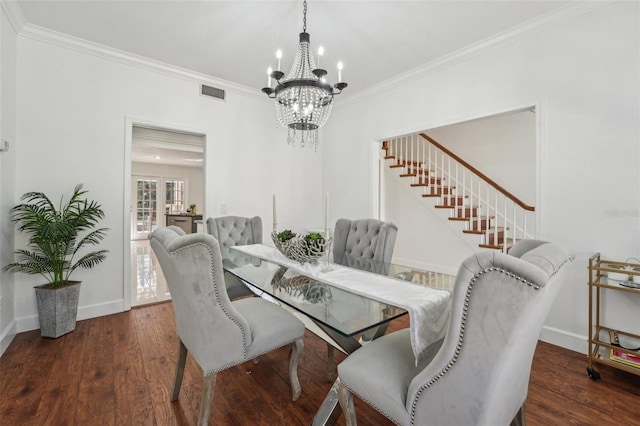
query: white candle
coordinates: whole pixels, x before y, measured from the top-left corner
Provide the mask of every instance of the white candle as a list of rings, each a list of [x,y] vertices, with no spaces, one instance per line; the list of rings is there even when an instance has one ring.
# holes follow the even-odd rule
[[[342,72],[343,66],[342,62],[338,62],[337,66],[338,72],[338,82],[342,82]]]
[[[329,194],[327,191],[325,201],[325,238],[329,238]]]
[[[321,58],[324,52],[324,49],[321,45],[318,49],[318,55],[317,68],[320,69],[321,67]]]
[[[274,231],[277,230],[277,226],[276,209],[276,197],[274,193],[273,198],[273,229]]]
[[[268,87],[271,88],[271,77],[272,69],[270,66],[267,71],[268,79]]]
[[[281,71],[281,64],[282,52],[279,48],[276,53],[277,61],[277,70],[280,71]]]

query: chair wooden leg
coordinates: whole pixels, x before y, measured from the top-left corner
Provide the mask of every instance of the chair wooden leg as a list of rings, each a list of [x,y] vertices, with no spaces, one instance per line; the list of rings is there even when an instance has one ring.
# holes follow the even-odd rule
[[[327,343],[327,382],[332,383],[334,380],[334,374],[336,369],[335,360],[334,348],[331,344]]]
[[[524,403],[520,408],[518,412],[513,419],[510,426],[524,426],[526,425],[525,416],[525,412]]]
[[[338,377],[338,396],[340,405],[345,416],[346,424],[348,426],[356,426],[357,424],[355,409],[354,405],[353,396],[349,389],[347,388],[341,383]]]
[[[184,372],[187,354],[187,349],[185,345],[180,341],[177,364],[174,379],[172,391],[171,402],[175,401],[178,399],[182,381]]]
[[[211,409],[217,374],[212,374],[204,377],[203,389],[200,404],[198,422],[198,426],[208,426]]]
[[[291,347],[292,347],[290,359],[289,370],[290,380],[292,391],[292,400],[295,401],[298,399],[301,393],[301,386],[298,377],[297,370],[298,362],[299,358],[303,351],[304,347],[303,339],[301,338],[293,342]]]

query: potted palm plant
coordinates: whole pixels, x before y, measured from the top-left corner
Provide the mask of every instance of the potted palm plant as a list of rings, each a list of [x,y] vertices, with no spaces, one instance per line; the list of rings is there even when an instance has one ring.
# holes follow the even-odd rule
[[[17,261],[3,267],[7,271],[41,275],[47,280],[46,284],[35,287],[41,333],[45,337],[58,337],[75,329],[80,288],[80,281],[71,281],[70,276],[78,268],[89,269],[100,263],[106,258],[107,250],[84,252],[88,247],[98,245],[106,234],[108,228],[97,228],[98,222],[105,217],[100,205],[95,201],[90,201],[85,198],[86,191],[80,183],[75,188],[69,200],[63,205],[64,196],[57,208],[43,192],[27,192],[21,198],[22,203],[12,208],[11,221],[17,225],[17,229],[28,236],[27,248],[15,251]]]

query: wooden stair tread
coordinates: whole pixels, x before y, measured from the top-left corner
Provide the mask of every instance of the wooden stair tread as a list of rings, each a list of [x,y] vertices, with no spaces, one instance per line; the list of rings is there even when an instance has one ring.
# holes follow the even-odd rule
[[[517,240],[509,239],[505,242],[505,243],[496,245],[488,244],[479,244],[479,248],[484,248],[502,250],[506,243],[507,250],[507,253],[511,247],[517,242]]]
[[[491,228],[483,230],[482,229],[478,230],[467,229],[463,230],[463,233],[470,234],[486,235],[489,237],[495,233],[497,232],[500,233],[504,233],[504,231],[510,229],[508,228],[501,227],[497,228]]]
[[[431,191],[433,192],[424,193],[423,192],[422,197],[444,197],[448,198],[448,194],[446,192],[436,191]],[[459,207],[463,206],[461,205],[463,204],[458,204]],[[453,198],[455,197],[450,197]]]
[[[470,217],[455,217],[455,216],[453,217],[449,217],[448,220],[455,221],[462,221],[466,222],[469,221]],[[472,219],[473,217],[473,216],[471,217]]]
[[[486,221],[487,219],[491,220],[495,218],[495,215],[490,215],[492,216],[479,216],[475,217],[471,220],[472,222],[477,221]]]
[[[444,180],[445,182],[446,178],[433,176],[433,177],[428,178],[430,182],[429,181],[430,185],[441,185]],[[426,181],[427,179],[420,178],[418,184],[426,186],[429,186]]]
[[[450,204],[445,204],[441,205],[437,205],[433,207],[438,208],[443,208],[456,209],[454,208],[465,209],[476,208],[477,210],[477,207],[468,207],[463,204],[456,204],[458,205],[453,204],[449,205]],[[475,215],[470,215],[472,216],[467,217],[467,220],[472,217],[475,217]]]
[[[454,200],[451,204],[446,203],[452,201],[450,200],[456,198],[454,197],[449,197],[445,194],[441,194],[443,195],[435,195],[442,198],[443,198],[445,202],[444,204],[435,206],[435,207],[440,208],[463,208],[468,209],[467,205],[463,204],[464,198],[468,198],[467,197],[461,198],[461,195],[458,199],[459,201],[457,204]],[[474,216],[476,215],[471,215]]]

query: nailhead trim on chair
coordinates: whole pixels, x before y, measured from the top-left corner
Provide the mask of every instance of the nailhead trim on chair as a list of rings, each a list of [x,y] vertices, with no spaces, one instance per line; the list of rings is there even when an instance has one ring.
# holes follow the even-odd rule
[[[246,333],[243,329],[240,324],[225,308],[220,302],[218,287],[215,282],[215,274],[213,268],[213,262],[211,262],[211,276],[214,283],[214,289],[215,293],[216,301],[223,311],[227,317],[233,321],[238,327],[242,331],[243,345],[243,358],[246,358],[247,354],[247,348]],[[201,243],[195,243],[188,246],[185,246],[175,251],[174,253],[196,246],[201,246],[205,248],[209,253],[211,260],[214,256],[209,246],[205,244]],[[210,375],[239,363],[231,363],[219,369],[214,371],[203,372],[206,377]]]
[[[415,425],[415,412],[417,403],[422,393],[445,375],[453,366],[456,362],[461,351],[463,342],[465,328],[468,312],[470,297],[476,280],[482,275],[488,272],[496,272],[503,273],[520,281],[539,291],[540,287],[522,277],[498,267],[490,267],[475,274],[471,279],[468,285],[465,297],[465,302],[463,307],[463,311],[458,340],[454,354],[445,367],[418,390],[415,398],[412,404],[411,415],[411,425]],[[565,264],[563,264],[559,269]]]

